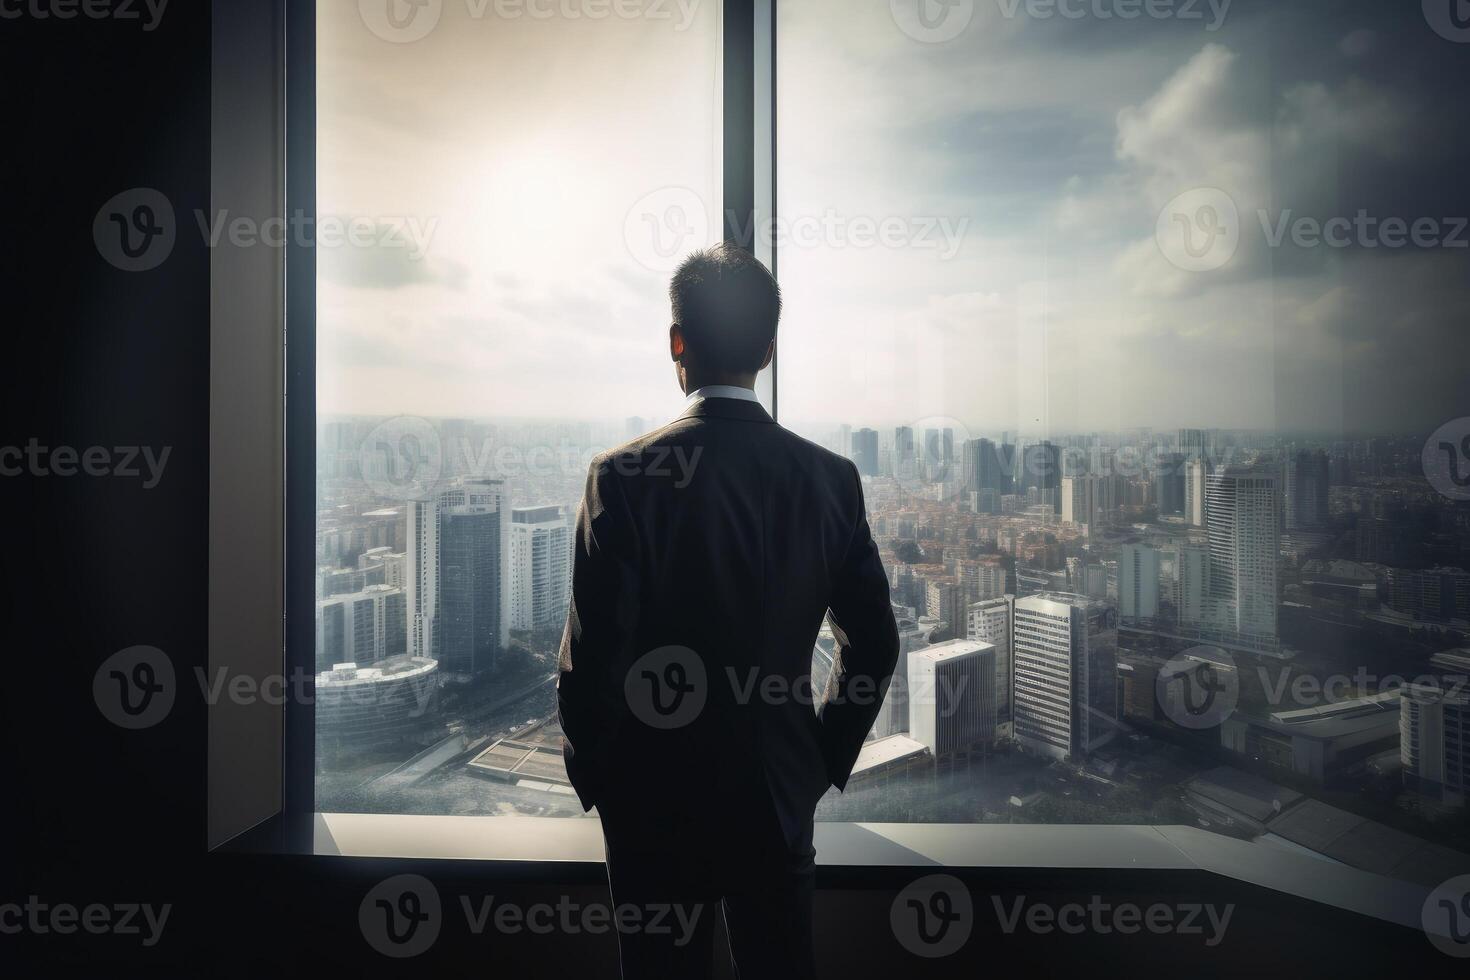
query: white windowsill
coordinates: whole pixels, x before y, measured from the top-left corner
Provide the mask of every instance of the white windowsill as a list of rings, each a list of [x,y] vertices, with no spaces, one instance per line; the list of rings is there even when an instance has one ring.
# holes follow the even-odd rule
[[[954,868],[1200,870],[1415,929],[1422,929],[1421,912],[1428,888],[1288,851],[1265,843],[1248,843],[1187,826],[817,823],[815,843],[819,865],[833,867],[913,867],[918,874]],[[599,822],[589,818],[481,817],[319,813],[314,817],[314,854],[357,857],[601,864],[604,858]]]

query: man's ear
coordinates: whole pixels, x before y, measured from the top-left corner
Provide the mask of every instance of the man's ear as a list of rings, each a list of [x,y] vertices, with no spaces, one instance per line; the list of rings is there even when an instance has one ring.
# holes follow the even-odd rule
[[[769,367],[773,359],[776,344],[776,340],[773,338],[768,347],[759,370],[763,370]]]
[[[673,361],[680,361],[684,354],[686,347],[681,328],[679,324],[675,323],[670,326],[669,336],[670,340],[670,354]]]

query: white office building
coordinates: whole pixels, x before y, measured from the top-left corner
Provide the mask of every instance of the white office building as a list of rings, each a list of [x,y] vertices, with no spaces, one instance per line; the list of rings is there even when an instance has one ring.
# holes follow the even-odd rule
[[[996,689],[995,650],[991,644],[965,640],[953,640],[912,652],[908,659],[908,679],[910,738],[928,747],[937,762],[952,760],[992,744],[996,733]]]
[[[1110,740],[1116,729],[1116,671],[1117,615],[1113,604],[1076,594],[1045,592],[1015,601],[1012,649],[1014,686],[1014,733],[1020,745],[1053,758],[1078,758]]]
[[[560,630],[565,624],[570,601],[572,574],[573,533],[572,523],[558,505],[512,509],[510,529],[510,588],[511,628],[518,630]]]

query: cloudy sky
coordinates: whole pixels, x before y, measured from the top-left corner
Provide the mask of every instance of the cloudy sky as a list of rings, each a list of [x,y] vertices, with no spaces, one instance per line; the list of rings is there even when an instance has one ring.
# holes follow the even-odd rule
[[[1020,0],[974,0],[915,19],[903,0],[804,0],[780,6],[778,268],[788,300],[781,341],[781,417],[815,433],[833,423],[888,425],[942,417],[976,433],[1098,431],[1143,425],[1244,427],[1289,432],[1426,431],[1470,409],[1470,267],[1469,110],[1470,44],[1436,33],[1418,3],[1238,0],[1190,5],[1195,17],[1117,19],[1117,0],[1072,0],[1078,18]],[[319,153],[321,213],[370,219],[388,244],[321,250],[320,387],[323,412],[610,418],[669,415],[679,403],[666,356],[666,267],[718,229],[715,5],[666,4],[647,17],[510,19],[462,0],[445,0],[435,28],[414,43],[387,42],[367,27],[354,4],[321,5]],[[1381,222],[1419,223],[1420,244],[1384,245]],[[1328,245],[1297,220],[1358,219]]]

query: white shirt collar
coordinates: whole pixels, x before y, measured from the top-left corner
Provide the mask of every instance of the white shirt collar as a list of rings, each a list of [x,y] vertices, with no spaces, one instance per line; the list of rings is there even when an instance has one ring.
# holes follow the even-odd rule
[[[706,385],[689,394],[686,404],[691,404],[698,400],[712,398],[728,398],[753,402],[758,402],[758,398],[755,392],[751,389],[736,386],[722,385]]]

